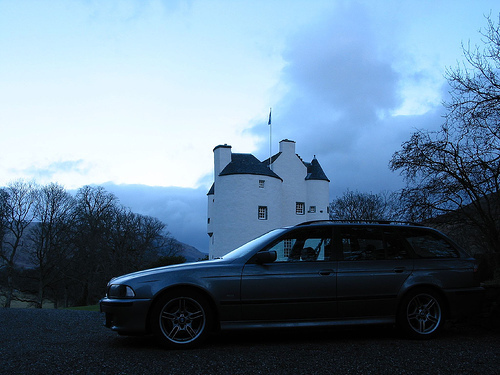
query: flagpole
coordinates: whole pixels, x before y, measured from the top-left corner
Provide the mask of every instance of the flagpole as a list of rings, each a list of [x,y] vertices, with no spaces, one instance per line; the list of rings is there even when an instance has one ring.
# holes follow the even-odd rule
[[[272,171],[272,127],[271,114],[272,108],[270,108],[268,124],[269,126],[269,167]]]

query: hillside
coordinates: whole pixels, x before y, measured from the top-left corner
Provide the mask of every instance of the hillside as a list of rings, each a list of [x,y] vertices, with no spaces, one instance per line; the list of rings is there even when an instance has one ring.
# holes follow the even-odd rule
[[[202,252],[190,245],[183,243],[179,242],[179,243],[182,247],[182,249],[180,255],[184,256],[186,258],[186,262],[192,262],[197,261],[201,259],[205,259],[208,255],[208,254]]]

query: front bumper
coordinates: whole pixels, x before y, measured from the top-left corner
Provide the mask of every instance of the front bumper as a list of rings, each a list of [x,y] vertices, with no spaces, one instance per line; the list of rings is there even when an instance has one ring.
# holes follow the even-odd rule
[[[151,302],[150,300],[138,299],[115,299],[103,298],[100,302],[100,311],[105,313],[105,326],[121,334],[141,334],[148,333],[148,313]]]

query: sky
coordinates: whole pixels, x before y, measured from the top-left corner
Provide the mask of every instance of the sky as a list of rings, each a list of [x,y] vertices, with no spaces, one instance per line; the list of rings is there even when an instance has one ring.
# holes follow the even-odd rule
[[[443,102],[447,97],[446,70],[463,60],[462,45],[479,45],[488,14],[497,22],[500,11],[498,0],[376,0],[354,1],[336,0],[243,0],[0,0],[0,187],[18,179],[33,180],[43,185],[54,181],[73,191],[85,185],[102,185],[133,211],[163,219],[174,237],[207,252],[208,244],[206,229],[206,194],[213,180],[213,147],[222,144],[231,144],[233,152],[251,153],[262,160],[269,157],[270,141],[273,154],[278,151],[278,141],[285,139],[296,141],[296,152],[307,162],[316,156],[330,180],[330,201],[348,190],[376,193],[401,189],[403,178],[388,169],[389,160],[416,129],[437,129],[443,121]],[[267,120],[272,107],[271,137]]]

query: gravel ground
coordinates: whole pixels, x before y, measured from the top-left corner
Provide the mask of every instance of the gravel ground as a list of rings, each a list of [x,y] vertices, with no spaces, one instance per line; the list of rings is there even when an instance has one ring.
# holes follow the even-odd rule
[[[214,335],[205,346],[198,349],[169,351],[160,348],[148,337],[121,337],[102,326],[104,317],[100,313],[68,310],[0,309],[0,374],[253,374],[464,374],[500,374],[500,331],[481,327],[463,326],[448,327],[439,338],[429,341],[413,341],[400,338],[394,330],[385,327],[367,328],[338,328],[314,330],[261,331],[227,332]]]

